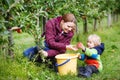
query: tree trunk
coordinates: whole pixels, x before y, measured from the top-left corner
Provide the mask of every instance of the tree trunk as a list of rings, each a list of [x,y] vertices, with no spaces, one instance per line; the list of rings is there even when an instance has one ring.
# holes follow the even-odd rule
[[[43,29],[42,27],[43,31],[42,29],[43,33],[45,30],[45,25],[47,21],[47,18],[43,16]]]
[[[5,23],[5,25],[8,31],[9,31],[8,36],[8,54],[12,59],[14,57],[13,46],[14,46],[12,34],[12,31],[10,30],[11,28],[9,23]],[[7,17],[6,15],[5,20],[6,21],[10,22],[10,19],[11,15],[8,11],[7,13]]]
[[[112,23],[111,18],[111,13],[108,13],[108,18],[107,23],[108,25],[106,26],[110,27]]]
[[[116,22],[118,22],[119,14],[117,12],[116,17]]]
[[[84,28],[82,29],[84,29],[84,33],[88,33],[87,23],[87,19],[85,17],[83,20],[83,24]]]
[[[9,30],[8,39],[8,55],[10,55],[13,59],[14,55],[13,48],[14,43],[13,42],[12,32],[13,31]]]
[[[94,18],[94,31],[97,31],[97,20],[98,19]]]
[[[113,11],[112,16],[112,20],[114,24],[116,21],[115,17],[116,19],[115,14]]]
[[[102,28],[101,24],[101,20],[102,19],[98,20],[98,27]]]

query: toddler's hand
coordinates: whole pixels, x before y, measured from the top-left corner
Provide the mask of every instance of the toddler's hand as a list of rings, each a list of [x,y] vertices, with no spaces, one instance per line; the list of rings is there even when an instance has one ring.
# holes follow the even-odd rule
[[[79,49],[85,50],[85,46],[80,42],[78,42],[76,46],[77,46],[78,50]]]
[[[76,46],[78,47],[76,48],[82,48],[83,44],[80,42],[78,42]]]

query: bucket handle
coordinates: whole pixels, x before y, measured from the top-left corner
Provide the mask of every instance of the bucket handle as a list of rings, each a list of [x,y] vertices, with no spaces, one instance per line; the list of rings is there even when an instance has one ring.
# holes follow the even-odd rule
[[[65,64],[71,60],[69,59],[66,60],[66,61],[60,64],[55,63],[57,64],[55,64],[56,67],[61,66]]]

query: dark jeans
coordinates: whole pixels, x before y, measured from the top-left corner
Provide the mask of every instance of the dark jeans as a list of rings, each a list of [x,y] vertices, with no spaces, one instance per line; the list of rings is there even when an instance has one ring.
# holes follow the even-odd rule
[[[38,48],[36,45],[35,47],[31,47],[27,49],[23,52],[23,55],[29,59],[30,60],[32,60],[33,57],[35,57],[33,56],[37,54],[39,49]]]
[[[43,62],[40,55],[38,53],[39,49],[36,45],[35,47],[31,47],[27,49],[23,52],[23,55],[29,59],[30,61],[41,62],[39,63]],[[47,57],[45,63],[50,65],[47,66],[50,68],[54,68],[56,72],[57,70],[55,66],[55,62],[56,63],[55,57]],[[45,43],[44,42],[45,47],[46,48],[42,49],[46,51],[49,50],[48,45]],[[49,64],[49,60],[51,63],[52,64]]]
[[[79,67],[78,70],[78,76],[81,77],[79,76],[86,77],[88,78],[89,76],[90,78],[93,73],[98,73],[99,72],[97,68],[95,66],[91,65],[88,65],[84,67]]]
[[[33,46],[35,47],[31,47],[25,50],[23,53],[24,56],[29,58],[29,60],[32,60],[38,52],[40,50],[38,46]],[[44,41],[44,45],[46,47],[42,50],[48,51],[46,50],[49,50],[48,44]],[[38,60],[40,56],[38,54]]]

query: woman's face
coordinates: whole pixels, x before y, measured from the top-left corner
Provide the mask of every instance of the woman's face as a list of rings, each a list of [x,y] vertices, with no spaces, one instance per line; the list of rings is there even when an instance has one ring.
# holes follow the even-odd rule
[[[72,22],[62,22],[61,26],[63,31],[66,33],[67,33],[73,30],[73,27],[76,25]]]

